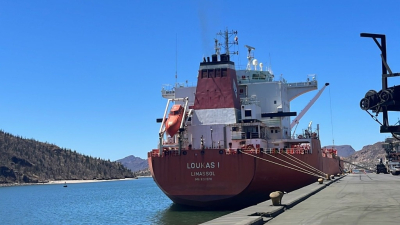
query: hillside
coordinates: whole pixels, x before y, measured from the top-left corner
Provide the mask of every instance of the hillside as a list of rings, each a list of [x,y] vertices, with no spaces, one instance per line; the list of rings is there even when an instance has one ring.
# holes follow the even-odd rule
[[[27,139],[4,132],[0,130],[0,184],[13,183],[30,183],[47,182],[53,180],[72,180],[81,179],[85,180],[100,179],[118,179],[131,177],[135,177],[134,173],[127,169],[120,163],[84,155],[78,153],[69,149],[61,148],[53,144],[40,142],[33,139]]]
[[[384,159],[385,157],[385,151],[381,144],[384,142],[378,142],[372,145],[368,145],[364,146],[361,150],[356,152],[350,156],[345,159],[346,160],[371,168],[375,168],[375,166],[379,161],[379,159]]]
[[[121,159],[117,160],[117,162],[119,162],[127,168],[134,172],[138,171],[143,170],[149,167],[148,164],[147,160],[131,155]]]
[[[131,155],[119,160],[116,161],[119,162],[127,168],[134,172],[136,176],[151,176],[151,175],[150,171],[148,167],[149,167],[147,160]]]

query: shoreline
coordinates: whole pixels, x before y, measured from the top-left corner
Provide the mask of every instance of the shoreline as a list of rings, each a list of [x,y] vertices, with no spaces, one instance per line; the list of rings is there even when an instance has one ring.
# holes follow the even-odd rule
[[[0,187],[23,186],[32,185],[46,185],[65,184],[65,182],[68,186],[68,184],[85,183],[104,182],[118,181],[135,180],[141,177],[138,177],[140,176],[133,178],[116,179],[102,180],[57,180],[51,181],[44,183],[41,182],[37,183],[14,183],[0,184]]]

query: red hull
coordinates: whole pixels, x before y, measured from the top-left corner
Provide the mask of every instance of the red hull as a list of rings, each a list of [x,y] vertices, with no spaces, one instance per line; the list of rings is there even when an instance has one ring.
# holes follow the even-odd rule
[[[250,155],[244,154],[226,154],[225,150],[217,149],[206,149],[204,150],[185,150],[186,154],[177,155],[165,154],[160,157],[152,152],[149,153],[148,161],[153,178],[162,191],[174,202],[178,204],[200,207],[222,207],[226,208],[239,207],[255,204],[268,199],[271,192],[276,191],[284,191],[289,192],[295,190],[311,183],[317,181],[317,177],[287,168],[265,161],[267,160],[285,165],[290,166],[272,157],[271,155],[288,161],[284,154],[267,154],[259,153]],[[320,146],[319,140],[313,138],[312,143],[314,151],[308,154],[293,154],[293,156],[310,165],[328,174],[335,174],[340,173],[340,159],[334,158],[323,157]]]

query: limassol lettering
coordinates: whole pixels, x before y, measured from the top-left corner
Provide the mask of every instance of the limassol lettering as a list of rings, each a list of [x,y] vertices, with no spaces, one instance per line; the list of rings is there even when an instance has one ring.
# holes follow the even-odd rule
[[[197,172],[191,172],[191,176],[199,177],[203,177],[216,176],[214,172],[215,171],[197,171],[199,172],[195,171]]]

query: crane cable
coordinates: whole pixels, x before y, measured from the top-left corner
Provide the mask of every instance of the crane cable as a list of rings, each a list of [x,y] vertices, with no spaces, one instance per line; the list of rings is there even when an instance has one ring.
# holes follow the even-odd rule
[[[244,154],[250,156],[251,156],[258,159],[268,162],[281,166],[287,168],[298,171],[299,172],[300,172],[314,176],[321,178],[326,178],[324,177],[323,177],[317,174],[306,171],[301,170],[287,166],[276,162],[265,159],[248,153],[241,151],[243,150],[237,150]]]
[[[332,109],[331,98],[331,94],[330,89],[331,89],[329,86],[329,93],[330,103],[330,107],[331,123],[331,128],[332,136],[333,148],[334,146],[334,141],[333,126],[333,118]]]
[[[372,115],[371,113],[366,110],[365,110],[372,118],[373,119],[377,122],[382,126],[383,124],[378,120],[376,116]],[[393,138],[394,138],[398,140],[400,140],[399,136],[393,132],[391,132]]]

